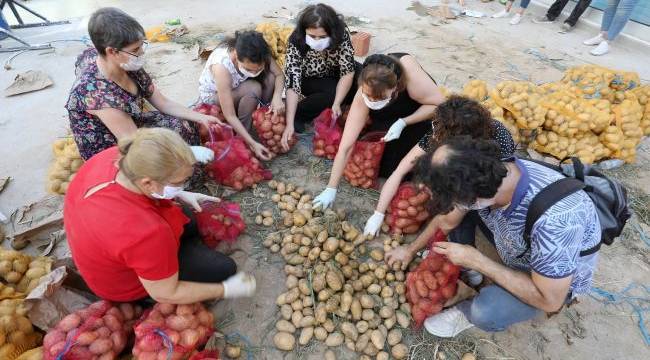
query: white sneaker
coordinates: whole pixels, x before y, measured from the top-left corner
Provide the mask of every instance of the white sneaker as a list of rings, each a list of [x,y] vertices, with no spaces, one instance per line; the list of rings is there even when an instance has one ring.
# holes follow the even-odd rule
[[[609,51],[608,41],[604,40],[595,48],[590,51],[591,55],[598,56],[600,56],[608,53]]]
[[[510,16],[510,12],[505,9],[503,9],[503,10],[497,13],[492,15],[491,17],[494,18],[504,18]]]
[[[598,35],[592,38],[586,40],[582,42],[585,45],[591,46],[598,45],[603,41],[605,40],[600,32]]]
[[[430,317],[425,320],[424,325],[425,329],[432,335],[445,338],[454,337],[463,331],[474,326],[470,323],[462,312],[455,307],[453,307]]]
[[[476,287],[480,285],[483,281],[483,276],[480,272],[473,270],[466,270],[462,272],[462,273],[471,287]]]
[[[517,13],[516,13],[512,19],[509,21],[510,25],[516,25],[520,23],[523,16],[521,14]]]

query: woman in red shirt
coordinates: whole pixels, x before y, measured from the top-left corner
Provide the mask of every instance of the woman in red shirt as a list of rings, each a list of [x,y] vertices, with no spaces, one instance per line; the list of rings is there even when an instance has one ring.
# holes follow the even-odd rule
[[[100,297],[108,300],[124,302],[150,297],[159,302],[179,304],[215,299],[252,296],[256,286],[254,277],[241,273],[236,274],[236,265],[232,259],[210,249],[202,243],[194,221],[184,214],[183,209],[173,200],[177,199],[199,211],[201,201],[221,201],[216,198],[183,190],[183,186],[192,175],[195,158],[190,148],[178,134],[167,128],[138,129],[133,136],[120,140],[119,145],[100,152],[83,165],[69,186],[64,205],[64,223],[73,259],[82,276],[92,291]]]

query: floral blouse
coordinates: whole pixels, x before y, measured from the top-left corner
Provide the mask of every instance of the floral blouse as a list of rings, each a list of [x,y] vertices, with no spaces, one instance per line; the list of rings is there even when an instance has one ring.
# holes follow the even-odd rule
[[[324,51],[316,51],[310,48],[303,56],[295,45],[291,42],[288,44],[286,57],[285,74],[285,88],[294,90],[297,94],[301,94],[301,87],[302,79],[312,77],[320,78],[325,77],[340,77],[354,72],[355,59],[354,58],[354,51],[349,33],[346,30],[343,41],[336,49],[328,49]]]
[[[98,68],[96,62],[98,54],[96,48],[89,48],[80,54],[75,64],[76,79],[73,85],[65,108],[69,111],[70,126],[82,158],[86,160],[100,151],[116,144],[117,139],[98,117],[89,113],[88,110],[95,110],[110,108],[121,110],[131,116],[137,126],[142,117],[145,100],[151,97],[155,90],[151,77],[142,69],[128,73],[139,89],[136,95],[130,93],[112,81],[105,78]]]

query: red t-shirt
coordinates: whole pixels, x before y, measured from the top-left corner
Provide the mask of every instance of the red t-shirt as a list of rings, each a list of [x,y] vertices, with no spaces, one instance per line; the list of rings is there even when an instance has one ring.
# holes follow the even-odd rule
[[[153,281],[167,278],[178,272],[178,251],[184,226],[189,220],[178,205],[168,200],[153,200],[143,195],[132,192],[114,182],[84,198],[87,192],[98,185],[114,181],[118,170],[115,163],[119,156],[118,147],[112,147],[95,155],[82,166],[69,186],[65,197],[64,210],[64,224],[73,259],[82,276],[92,291],[98,296],[108,300],[124,302],[140,299],[148,295],[138,277]]]

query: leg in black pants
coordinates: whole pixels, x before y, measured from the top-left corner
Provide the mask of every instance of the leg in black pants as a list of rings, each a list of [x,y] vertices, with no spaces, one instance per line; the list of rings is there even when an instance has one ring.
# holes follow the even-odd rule
[[[572,12],[570,16],[564,22],[574,27],[580,17],[589,6],[592,0],[579,0]],[[568,2],[568,0],[556,0],[549,9],[546,16],[550,20],[554,20],[561,15],[561,12]]]
[[[196,282],[211,283],[217,283],[225,280],[236,273],[238,267],[231,258],[221,253],[207,247],[203,242],[199,233],[195,216],[189,209],[185,208],[184,212],[192,220],[185,227],[181,240],[179,251],[179,280]]]
[[[453,230],[447,235],[450,242],[466,245],[475,246],[476,227],[479,226],[479,227],[490,243],[494,244],[494,236],[481,219],[477,211],[469,211],[464,218],[460,225]]]
[[[325,78],[307,78],[302,81],[301,90],[305,98],[299,102],[296,110],[295,121],[295,128],[297,132],[303,132],[306,123],[310,122],[320,114],[324,109],[331,107],[334,101],[336,92],[336,88],[339,78],[327,77]]]

